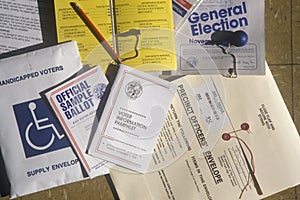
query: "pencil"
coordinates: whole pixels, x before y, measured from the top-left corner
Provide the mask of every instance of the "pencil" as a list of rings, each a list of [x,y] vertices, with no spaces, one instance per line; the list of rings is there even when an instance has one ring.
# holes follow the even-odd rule
[[[99,42],[111,57],[117,64],[121,64],[121,60],[120,58],[103,36],[100,32],[88,17],[76,2],[70,2],[70,4],[72,7],[76,12],[81,19],[93,34]]]

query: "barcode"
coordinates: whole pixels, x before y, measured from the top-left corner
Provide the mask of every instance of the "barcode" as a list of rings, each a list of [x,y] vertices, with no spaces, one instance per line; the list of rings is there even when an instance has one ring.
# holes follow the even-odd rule
[[[213,114],[218,121],[220,118],[213,103],[211,98],[209,94],[207,93],[205,93],[205,95],[210,106],[213,112]]]

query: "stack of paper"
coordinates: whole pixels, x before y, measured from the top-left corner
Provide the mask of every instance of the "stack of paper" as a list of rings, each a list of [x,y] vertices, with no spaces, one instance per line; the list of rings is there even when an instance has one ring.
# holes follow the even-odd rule
[[[109,173],[121,200],[143,199],[147,200],[194,199],[241,199],[250,200],[263,198],[300,183],[300,154],[300,138],[264,58],[263,1],[225,1],[185,0],[141,0],[132,2],[119,0],[99,2],[83,1],[73,10],[69,1],[54,1],[58,42],[65,43],[0,60],[0,92],[5,95],[1,99],[0,108],[3,113],[0,117],[0,167],[4,164],[10,184],[10,197],[16,197]],[[0,53],[39,43],[41,39],[37,2],[33,1],[20,3],[0,0],[0,6],[2,23]],[[111,50],[120,62],[112,63],[112,56],[101,45],[101,41],[113,46]],[[185,75],[168,77],[165,81],[153,73]],[[100,41],[94,37],[102,34],[92,32],[99,28],[105,37]],[[89,16],[92,20],[87,24],[82,16]]]

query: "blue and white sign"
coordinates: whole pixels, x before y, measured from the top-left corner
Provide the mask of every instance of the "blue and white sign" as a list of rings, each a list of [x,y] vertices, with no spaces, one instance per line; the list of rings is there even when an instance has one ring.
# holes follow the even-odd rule
[[[13,108],[23,146],[26,157],[27,158],[43,154],[50,152],[70,146],[69,142],[65,136],[63,131],[53,117],[50,112],[46,105],[42,99],[35,99],[33,100],[14,105],[13,104]]]

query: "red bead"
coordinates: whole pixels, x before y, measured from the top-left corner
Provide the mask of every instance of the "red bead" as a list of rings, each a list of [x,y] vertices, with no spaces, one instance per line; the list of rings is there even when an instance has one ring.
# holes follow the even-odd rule
[[[246,123],[242,123],[241,125],[241,129],[244,130],[249,130],[250,127],[248,123],[244,122]]]
[[[222,139],[226,141],[230,140],[231,137],[229,133],[223,133],[222,135]]]

